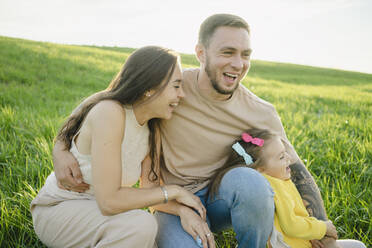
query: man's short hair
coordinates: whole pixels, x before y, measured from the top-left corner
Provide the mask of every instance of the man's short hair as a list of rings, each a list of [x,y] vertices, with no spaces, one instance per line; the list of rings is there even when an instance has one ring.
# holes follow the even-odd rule
[[[225,26],[230,27],[242,28],[246,30],[250,34],[250,30],[249,26],[246,21],[242,18],[238,16],[230,14],[216,14],[209,17],[201,24],[199,32],[199,37],[198,42],[204,46],[207,47],[209,46],[210,39],[214,33],[217,28]]]

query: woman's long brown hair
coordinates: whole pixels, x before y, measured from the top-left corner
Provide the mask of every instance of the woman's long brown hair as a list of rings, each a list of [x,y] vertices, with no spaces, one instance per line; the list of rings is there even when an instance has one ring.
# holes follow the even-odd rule
[[[117,101],[123,105],[133,105],[143,98],[146,92],[154,88],[157,92],[146,101],[150,101],[164,90],[176,66],[179,55],[170,49],[154,46],[148,46],[139,49],[132,53],[125,63],[121,70],[111,82],[106,90],[101,93],[96,97],[93,97],[90,101],[85,103],[77,112],[72,114],[65,122],[58,133],[57,138],[65,144],[66,149],[70,149],[73,136],[77,133],[89,111],[99,102],[103,100],[113,100]],[[148,121],[148,125],[150,132],[149,138],[150,150],[150,156],[152,160],[151,168],[151,172],[148,177],[152,181],[158,180],[158,176],[155,170],[155,164],[159,162],[156,147],[156,137],[155,133],[159,125],[159,119],[155,118]],[[165,80],[166,84],[160,84]]]

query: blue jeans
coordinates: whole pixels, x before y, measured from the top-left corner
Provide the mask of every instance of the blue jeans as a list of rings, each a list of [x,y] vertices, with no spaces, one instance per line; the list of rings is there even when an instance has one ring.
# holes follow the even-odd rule
[[[226,173],[221,182],[217,196],[213,199],[206,199],[207,188],[202,189],[195,194],[199,197],[206,208],[207,212],[207,220],[210,227],[211,231],[216,232],[233,227],[240,248],[264,248],[273,228],[274,209],[273,192],[269,183],[261,174],[251,168],[243,167],[239,167],[233,169]],[[158,228],[157,243],[160,248],[198,248],[200,247],[194,239],[182,228],[179,216],[172,215],[161,212],[156,212],[155,216],[158,222]]]

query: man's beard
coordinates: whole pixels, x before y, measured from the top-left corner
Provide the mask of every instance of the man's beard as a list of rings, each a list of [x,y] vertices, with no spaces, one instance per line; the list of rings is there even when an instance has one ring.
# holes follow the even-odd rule
[[[228,95],[232,95],[239,85],[239,83],[236,84],[236,85],[233,89],[227,90],[224,89],[219,85],[215,76],[216,74],[214,70],[213,72],[210,68],[210,65],[209,60],[207,55],[206,61],[206,65],[205,70],[212,84],[212,85],[216,92],[220,93],[218,94]]]

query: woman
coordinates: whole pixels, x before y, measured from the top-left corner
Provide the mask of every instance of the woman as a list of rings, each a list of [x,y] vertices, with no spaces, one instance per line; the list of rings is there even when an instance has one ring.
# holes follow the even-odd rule
[[[198,197],[175,185],[147,189],[131,188],[137,182],[140,176],[153,181],[159,181],[158,162],[159,146],[155,145],[158,138],[157,123],[160,118],[169,119],[173,110],[184,95],[182,88],[182,74],[179,56],[171,50],[152,46],[139,49],[130,56],[121,70],[106,90],[88,98],[75,113],[70,116],[59,132],[58,137],[77,159],[85,181],[91,185],[90,191],[79,193],[58,188],[55,174],[51,173],[37,196],[31,203],[31,209],[35,231],[42,242],[51,247],[153,247],[157,229],[156,221],[152,215],[139,209],[153,205],[174,200],[193,208],[205,217],[205,210]],[[142,163],[146,158],[147,162]]]

